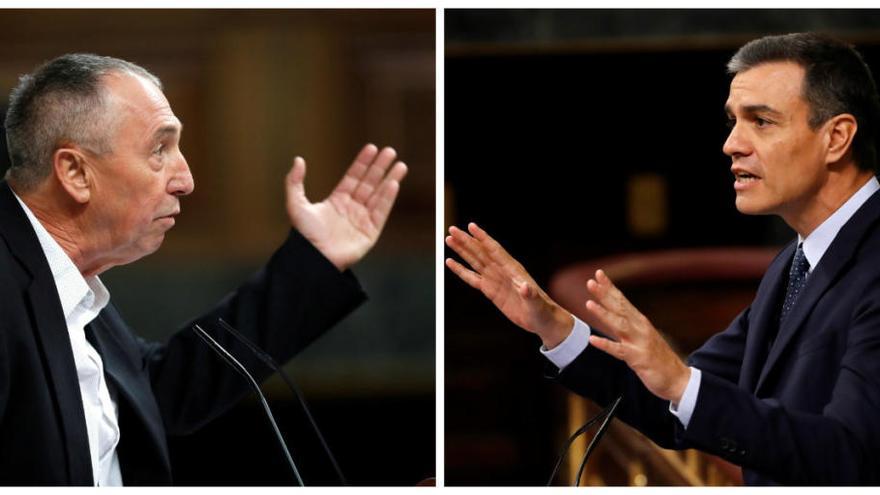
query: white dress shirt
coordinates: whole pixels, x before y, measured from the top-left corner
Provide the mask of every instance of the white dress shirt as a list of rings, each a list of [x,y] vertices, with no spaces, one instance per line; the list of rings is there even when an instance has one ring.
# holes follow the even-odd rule
[[[864,185],[818,227],[805,238],[797,236],[809,265],[808,275],[813,271],[841,229],[858,209],[880,188],[880,183],[875,176]],[[591,331],[589,325],[576,318],[572,331],[564,341],[552,349],[541,348],[542,354],[561,370],[570,364],[588,345],[588,341]],[[670,403],[670,410],[679,420],[686,429],[696,405],[701,379],[701,371],[691,366],[691,375],[679,404]]]
[[[84,329],[109,302],[109,292],[97,276],[84,278],[70,258],[20,198],[16,196],[34,229],[53,276],[68,329],[85,415],[92,469],[95,486],[122,486],[122,479],[118,456],[116,450],[120,436],[117,406],[108,389],[101,356],[87,340]]]

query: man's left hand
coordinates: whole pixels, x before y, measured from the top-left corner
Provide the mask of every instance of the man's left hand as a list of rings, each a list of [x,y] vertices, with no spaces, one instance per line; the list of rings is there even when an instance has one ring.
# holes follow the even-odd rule
[[[592,333],[589,344],[623,361],[635,372],[642,382],[654,395],[678,404],[690,378],[691,370],[672,349],[648,319],[633,306],[602,270],[598,270],[594,279],[587,281],[587,289],[592,299],[585,303],[589,314],[588,322],[610,337],[610,339]]]
[[[304,187],[306,164],[302,157],[296,157],[292,167],[286,178],[286,209],[292,225],[341,271],[346,270],[362,258],[376,242],[384,226],[399,191],[400,183],[408,171],[406,165],[398,160],[395,164],[396,151],[388,146],[380,151],[373,144],[368,144],[359,153],[345,175],[330,195],[319,203],[311,203],[306,197]]]

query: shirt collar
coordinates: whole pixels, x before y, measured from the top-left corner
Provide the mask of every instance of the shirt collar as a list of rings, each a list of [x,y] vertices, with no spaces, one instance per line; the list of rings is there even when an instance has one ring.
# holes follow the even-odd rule
[[[810,267],[810,272],[815,268],[840,230],[854,214],[880,187],[877,177],[873,177],[855,193],[849,199],[818,227],[805,238],[798,236],[798,240],[802,243],[802,248]]]
[[[17,194],[13,193],[26,214],[36,234],[42,250],[47,260],[55,282],[65,319],[69,320],[74,311],[80,306],[82,310],[98,314],[109,302],[109,292],[97,276],[92,276],[84,278],[71,259]]]

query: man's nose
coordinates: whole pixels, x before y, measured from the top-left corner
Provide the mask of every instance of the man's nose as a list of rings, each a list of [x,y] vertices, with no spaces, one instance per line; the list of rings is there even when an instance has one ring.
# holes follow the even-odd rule
[[[747,155],[751,153],[751,146],[742,129],[740,124],[734,124],[722,148],[723,153],[735,159],[741,156]]]
[[[173,176],[168,184],[168,193],[178,196],[183,196],[188,195],[194,191],[194,180],[187,162],[182,153],[181,153]]]

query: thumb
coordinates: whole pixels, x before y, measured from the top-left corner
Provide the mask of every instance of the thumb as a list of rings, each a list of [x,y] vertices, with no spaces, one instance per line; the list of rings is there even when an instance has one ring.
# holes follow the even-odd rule
[[[306,172],[306,164],[304,159],[298,156],[293,159],[293,165],[286,177],[286,188],[288,196],[288,199],[303,200],[305,199],[304,183]]]

